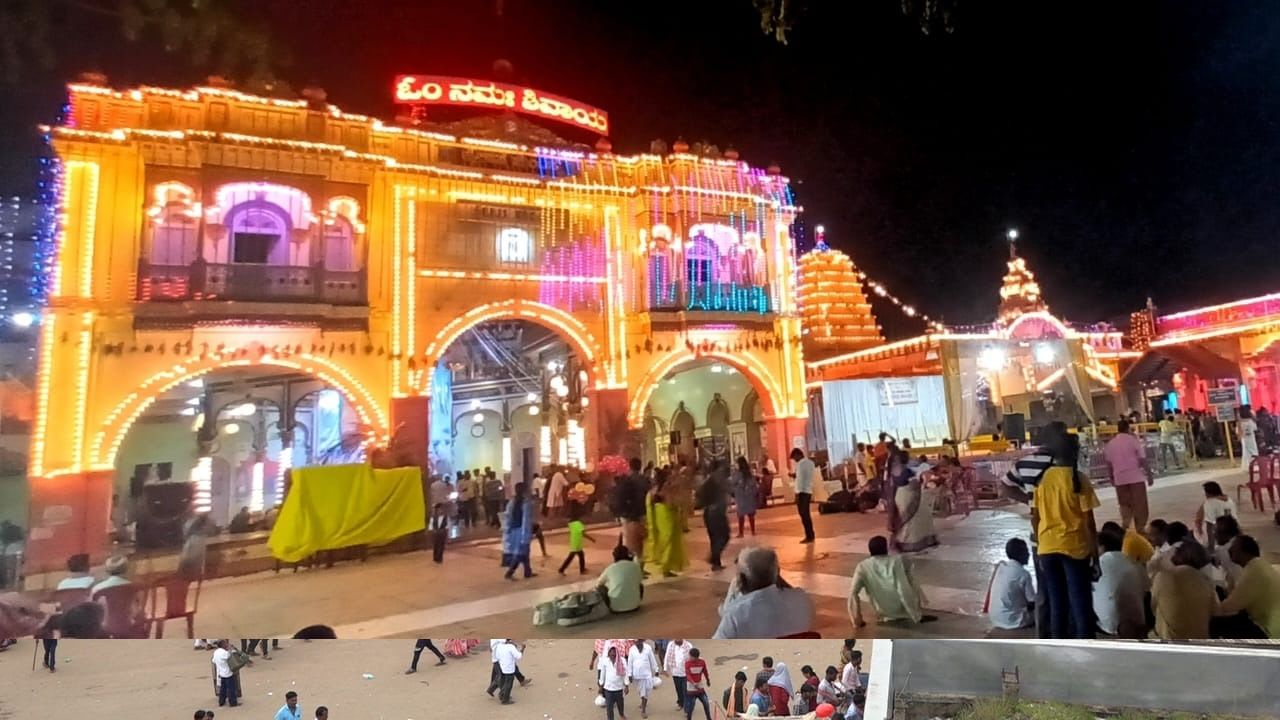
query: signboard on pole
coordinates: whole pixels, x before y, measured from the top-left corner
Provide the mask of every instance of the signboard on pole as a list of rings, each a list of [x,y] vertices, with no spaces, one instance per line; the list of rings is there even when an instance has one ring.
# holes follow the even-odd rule
[[[1215,419],[1220,422],[1231,422],[1236,420],[1236,409],[1234,405],[1219,404],[1213,406],[1215,413]]]

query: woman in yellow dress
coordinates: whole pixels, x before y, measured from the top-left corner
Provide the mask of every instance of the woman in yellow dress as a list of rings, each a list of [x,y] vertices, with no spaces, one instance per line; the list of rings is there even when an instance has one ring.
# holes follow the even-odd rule
[[[657,472],[654,486],[646,498],[648,532],[646,540],[645,560],[657,564],[664,577],[671,577],[687,567],[687,559],[685,551],[680,512],[678,506],[665,497],[664,493],[670,480],[670,470],[665,468]]]

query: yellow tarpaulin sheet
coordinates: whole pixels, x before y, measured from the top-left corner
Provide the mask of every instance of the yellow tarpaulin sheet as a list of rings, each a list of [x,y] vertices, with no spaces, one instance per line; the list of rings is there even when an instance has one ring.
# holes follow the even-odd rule
[[[363,545],[380,545],[425,529],[425,508],[420,469],[415,467],[381,470],[362,464],[296,468],[291,471],[292,482],[268,543],[274,557],[285,562],[298,562],[320,551]]]

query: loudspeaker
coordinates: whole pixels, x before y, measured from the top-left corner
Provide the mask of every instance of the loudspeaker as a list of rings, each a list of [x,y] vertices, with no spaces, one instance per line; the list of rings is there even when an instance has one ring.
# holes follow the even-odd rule
[[[676,446],[681,444],[681,433],[678,431],[671,431],[669,435],[669,445]]]
[[[1023,414],[1019,413],[1006,414],[1002,417],[1003,431],[1005,439],[1020,445],[1026,442],[1026,433],[1025,418]]]

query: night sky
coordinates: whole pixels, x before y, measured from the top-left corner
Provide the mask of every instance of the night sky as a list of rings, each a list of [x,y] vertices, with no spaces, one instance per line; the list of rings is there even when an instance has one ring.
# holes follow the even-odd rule
[[[762,33],[751,0],[505,0],[501,19],[492,0],[399,3],[370,0],[281,0],[260,4],[290,65],[279,73],[297,89],[316,82],[340,108],[391,119],[390,83],[398,71],[488,78],[495,58],[511,60],[517,81],[608,109],[616,151],[644,152],[654,138],[734,146],[754,165],[777,161],[795,185],[809,225],[826,224],[829,241],[905,300],[951,324],[992,320],[1006,251],[1004,230],[1015,225],[1052,309],[1072,321],[1122,321],[1150,295],[1167,311],[1277,290],[1280,276],[1280,6],[1268,2],[962,2],[953,33],[924,34],[896,0],[811,1],[785,46]],[[113,84],[196,84],[209,73],[161,52],[155,44],[127,46],[109,24],[61,48],[53,72],[30,68],[21,87],[0,86],[0,192],[26,193],[34,179],[35,123],[52,119],[64,81],[90,66],[107,73]],[[892,336],[916,331],[920,324],[886,310],[880,318]]]

